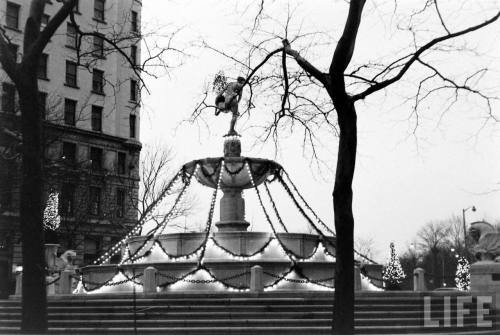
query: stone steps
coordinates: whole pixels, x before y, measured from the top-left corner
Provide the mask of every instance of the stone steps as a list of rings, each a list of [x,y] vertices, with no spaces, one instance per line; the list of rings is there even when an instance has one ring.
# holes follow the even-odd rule
[[[72,319],[76,318],[82,320],[97,320],[101,319],[118,320],[129,319],[135,317],[139,319],[224,319],[237,319],[246,318],[253,319],[266,318],[271,315],[274,318],[331,318],[332,312],[332,306],[326,309],[321,311],[315,308],[304,309],[304,311],[296,311],[294,306],[288,306],[291,311],[285,311],[281,308],[273,308],[264,306],[258,310],[250,310],[243,308],[238,313],[232,309],[228,313],[227,309],[219,309],[216,311],[194,311],[185,312],[174,309],[164,310],[158,310],[154,307],[146,309],[137,309],[135,314],[130,306],[125,309],[95,312],[97,308],[87,307],[90,312],[85,312],[77,308],[73,308],[62,311],[55,312],[49,308],[49,315],[51,319],[58,320]],[[393,311],[385,314],[383,319],[380,319],[380,311],[356,311],[355,316],[357,320],[365,319],[386,320],[423,318],[424,314],[421,310]],[[4,320],[12,320],[19,319],[20,315],[20,309],[16,311],[0,311],[0,323]],[[441,317],[443,313],[436,310],[432,315],[434,319]],[[452,320],[456,314],[452,312]],[[487,314],[488,310],[482,310]],[[473,315],[468,317],[476,317]]]
[[[267,292],[262,294],[246,293],[208,293],[138,295],[134,298],[131,294],[122,294],[49,297],[48,311],[49,319],[49,329],[51,334],[133,334],[136,326],[139,334],[256,334],[260,335],[275,334],[331,334],[332,294],[321,292]],[[456,328],[456,306],[451,305],[451,328],[436,327],[432,328],[424,328],[424,306],[423,297],[428,294],[433,297],[431,308],[433,321],[442,319],[444,306],[442,295],[431,291],[426,294],[409,292],[371,293],[367,294],[363,293],[356,295],[355,325],[357,334],[440,334],[499,335],[499,331],[490,329],[482,330],[477,328],[475,311],[464,318],[464,327]],[[19,300],[12,299],[0,301],[0,334],[14,334],[19,331],[21,309]],[[489,316],[485,319],[496,321],[500,320],[497,316]],[[452,298],[460,294],[447,292]],[[467,303],[466,307],[474,306]]]
[[[138,334],[165,335],[216,335],[298,335],[316,335],[331,334],[331,327],[239,327],[195,328],[190,327],[174,328],[141,328],[136,331],[132,328],[86,328],[49,328],[49,334],[69,334],[73,335],[88,334],[102,335],[107,334],[134,335]],[[422,329],[404,328],[398,330],[392,329],[385,330],[378,328],[367,328],[356,329],[356,334],[384,335],[393,334],[397,334],[401,335],[405,334],[420,335],[438,334],[469,335],[499,335],[499,330],[460,330],[446,329],[430,330],[423,332]],[[17,327],[0,327],[0,334],[22,334]]]

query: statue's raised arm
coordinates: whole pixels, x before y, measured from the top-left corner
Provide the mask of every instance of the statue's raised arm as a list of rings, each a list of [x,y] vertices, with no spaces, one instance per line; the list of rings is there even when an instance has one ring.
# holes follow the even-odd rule
[[[239,116],[238,107],[239,102],[242,96],[242,90],[245,83],[245,78],[241,77],[238,77],[236,82],[231,82],[226,85],[225,89],[220,92],[217,96],[215,101],[216,109],[215,115],[218,115],[222,112],[227,113],[231,112],[232,115],[229,132],[226,136],[236,136],[240,135],[235,131],[236,122]]]

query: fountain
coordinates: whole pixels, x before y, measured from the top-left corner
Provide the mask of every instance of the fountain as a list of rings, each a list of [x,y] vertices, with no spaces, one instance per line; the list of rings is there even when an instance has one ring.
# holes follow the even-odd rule
[[[217,107],[233,114],[229,132],[224,138],[223,156],[196,160],[185,163],[163,192],[165,197],[176,184],[181,188],[167,218],[172,214],[193,181],[213,190],[208,217],[204,230],[200,232],[166,233],[166,223],[144,233],[144,226],[148,218],[141,221],[118,243],[95,261],[93,265],[80,269],[79,292],[93,292],[102,293],[141,290],[146,282],[154,281],[154,286],[146,290],[155,292],[212,290],[234,290],[245,291],[250,289],[258,273],[261,290],[334,290],[335,250],[336,240],[334,232],[318,217],[300,193],[283,167],[273,160],[241,156],[241,140],[234,128],[238,113],[233,98],[226,96],[229,106],[225,110],[223,98]],[[282,218],[269,187],[273,182],[281,186],[296,207],[297,211],[314,234],[294,233],[288,231],[286,223]],[[250,224],[245,217],[245,200],[241,195],[253,189],[271,232],[256,232],[247,230]],[[213,217],[219,191],[224,195],[219,199],[220,219],[213,225]],[[110,264],[111,257],[121,254],[121,261],[117,264]],[[154,273],[154,277],[144,275],[147,271]],[[234,84],[235,91],[240,92],[238,84]],[[262,194],[266,194],[267,202],[263,200]]]
[[[334,289],[335,236],[305,201],[280,164],[271,160],[241,156],[241,144],[239,136],[226,136],[224,142],[224,156],[197,160],[186,163],[170,183],[168,188],[172,188],[175,183],[180,183],[182,188],[171,210],[176,206],[193,180],[214,190],[205,230],[201,232],[173,233],[164,233],[165,226],[157,227],[151,231],[141,234],[146,220],[140,222],[125,238],[97,260],[94,265],[80,269],[80,292],[130,291],[132,284],[141,289],[144,270],[153,266],[158,272],[157,291],[230,289],[249,290],[252,268],[259,265],[262,269],[264,288],[289,290]],[[296,205],[299,212],[308,224],[315,230],[317,234],[290,233],[280,216],[268,186],[271,183],[280,183]],[[255,189],[271,232],[260,232],[246,231],[250,224],[245,218],[245,201],[241,193]],[[218,231],[212,232],[213,215],[219,190],[223,193],[220,202],[220,219],[214,224]],[[121,252],[120,264],[108,264],[112,256]],[[264,190],[272,205],[266,207],[260,193]],[[273,210],[277,223],[270,218]]]

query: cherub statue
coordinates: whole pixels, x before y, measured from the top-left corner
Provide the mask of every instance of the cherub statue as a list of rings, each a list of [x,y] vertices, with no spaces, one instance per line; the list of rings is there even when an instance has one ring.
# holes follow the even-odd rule
[[[242,95],[242,89],[245,83],[245,78],[241,77],[238,77],[236,82],[232,82],[227,84],[225,88],[218,94],[215,101],[216,109],[215,115],[218,115],[222,112],[227,113],[231,112],[232,115],[229,132],[228,132],[227,136],[235,136],[239,135],[235,130],[235,125],[237,120],[239,116],[238,108],[238,104],[241,99]]]
[[[491,224],[484,222],[476,222],[471,224],[469,231],[469,233],[472,238],[476,243],[473,249],[475,256],[480,260],[493,260],[500,263],[500,234]]]

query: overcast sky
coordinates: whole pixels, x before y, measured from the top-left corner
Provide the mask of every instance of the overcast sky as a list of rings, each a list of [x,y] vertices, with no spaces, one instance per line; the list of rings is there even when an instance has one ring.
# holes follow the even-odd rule
[[[500,191],[494,192],[495,188],[500,189],[500,133],[497,125],[491,122],[484,124],[485,109],[481,102],[467,96],[439,120],[449,98],[448,94],[436,95],[426,104],[416,136],[411,136],[415,120],[410,115],[410,104],[401,102],[417,88],[410,78],[398,86],[357,103],[359,130],[359,143],[354,188],[355,235],[365,238],[373,237],[380,261],[388,256],[391,240],[401,252],[411,242],[419,228],[427,222],[462,214],[462,209],[475,204],[478,212],[467,211],[467,222],[483,219],[492,222],[500,222]],[[216,118],[210,110],[205,117],[211,130],[181,121],[189,118],[205,86],[219,69],[224,69],[228,76],[235,77],[241,74],[239,68],[230,68],[231,62],[213,52],[189,47],[190,57],[184,58],[184,65],[161,78],[146,80],[151,93],[145,97],[141,122],[141,141],[146,144],[159,141],[175,149],[177,166],[189,160],[222,154],[222,136],[228,130],[229,116],[223,115]],[[202,38],[218,48],[237,55],[244,47],[240,41],[243,24],[250,24],[251,9],[245,12],[246,3],[231,1],[170,1],[144,0],[142,18],[146,30],[156,27],[184,27],[178,36],[178,45],[187,45]],[[272,142],[253,147],[254,133],[249,130],[242,137],[244,155],[275,159],[284,166],[305,196],[324,220],[333,226],[332,203],[333,171],[311,165],[309,151],[301,148],[301,134],[297,132],[283,139],[277,154]],[[391,60],[391,50],[409,43],[409,35],[394,31],[406,9],[419,5],[423,1],[407,1],[395,16],[391,0],[376,7],[368,0],[353,60],[357,65],[367,60]],[[492,27],[461,42],[476,47],[480,53],[465,52],[465,56],[454,53],[446,57],[428,58],[449,72],[465,75],[470,67],[490,67],[492,72],[485,77],[483,86],[492,94],[500,95],[499,84],[490,78],[499,78],[500,61],[497,57],[500,53],[497,43],[500,31],[500,22]],[[289,6],[296,12],[294,23],[301,26],[302,31],[327,31],[336,39],[340,34],[347,7],[344,1],[302,1]],[[443,3],[444,18],[450,21],[450,30],[461,28],[456,23],[480,22],[492,14],[488,10],[499,4],[495,1],[483,1],[475,8],[466,6],[449,13]],[[319,147],[320,158],[333,169],[336,161],[337,138],[325,132],[320,134],[323,146]],[[250,119],[241,120],[237,129],[246,129],[265,121],[270,112],[269,106],[257,105]],[[310,61],[325,70],[334,45],[307,54]],[[280,1],[273,1],[271,11],[276,26],[271,28],[279,35],[286,8]],[[432,33],[444,33],[430,21],[426,28]],[[249,205],[248,220],[257,217]],[[293,221],[290,225],[304,225]]]

